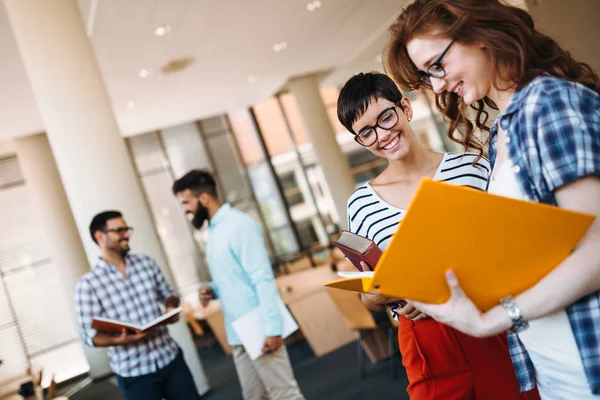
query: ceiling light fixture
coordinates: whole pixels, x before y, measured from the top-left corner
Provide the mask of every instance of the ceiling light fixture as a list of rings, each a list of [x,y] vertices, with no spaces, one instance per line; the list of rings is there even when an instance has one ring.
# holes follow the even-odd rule
[[[276,52],[280,52],[286,49],[287,48],[287,44],[285,41],[281,41],[283,42],[278,43],[273,46],[273,50]]]
[[[307,11],[308,11],[312,12],[321,7],[321,1],[317,0],[312,0],[314,1],[309,2],[306,7]]]
[[[247,78],[247,82],[251,84],[255,83],[256,81],[256,77],[254,76],[248,76]]]
[[[154,71],[152,69],[148,68],[144,68],[139,71],[139,76],[142,78],[148,77],[148,76],[153,74]]]
[[[169,25],[164,25],[157,27],[155,30],[155,35],[161,37],[167,35],[171,30],[171,26]]]

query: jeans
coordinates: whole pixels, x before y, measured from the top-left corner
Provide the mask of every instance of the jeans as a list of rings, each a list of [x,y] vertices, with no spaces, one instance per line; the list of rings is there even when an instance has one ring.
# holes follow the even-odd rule
[[[118,384],[121,391],[126,400],[199,400],[200,398],[188,366],[185,362],[181,349],[177,356],[170,364],[154,373],[133,377],[122,377],[117,375]]]

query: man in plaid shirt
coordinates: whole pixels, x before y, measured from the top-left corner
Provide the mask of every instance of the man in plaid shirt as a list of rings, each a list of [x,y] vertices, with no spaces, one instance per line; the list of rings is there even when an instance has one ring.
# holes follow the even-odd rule
[[[166,281],[155,261],[146,255],[130,255],[129,241],[133,228],[129,227],[119,211],[106,211],[95,216],[90,225],[90,234],[101,250],[101,256],[94,267],[79,280],[75,296],[75,305],[80,334],[85,343],[92,347],[107,347],[111,368],[117,376],[120,389],[127,400],[196,399],[200,398],[189,370],[184,360],[182,351],[170,336],[166,326],[158,326],[146,333],[129,333],[125,330],[119,335],[96,331],[90,327],[94,317],[102,317],[142,325],[162,315],[159,303],[163,303],[167,312],[179,306],[179,299]],[[175,316],[166,322],[173,323],[179,319]]]

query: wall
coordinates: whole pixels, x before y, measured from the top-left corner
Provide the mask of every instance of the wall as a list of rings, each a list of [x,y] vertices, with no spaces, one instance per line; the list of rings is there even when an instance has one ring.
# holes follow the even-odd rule
[[[588,63],[596,73],[600,73],[600,53],[598,43],[600,36],[600,0],[527,0],[528,7],[538,30],[553,37],[561,46],[570,52],[576,60]]]

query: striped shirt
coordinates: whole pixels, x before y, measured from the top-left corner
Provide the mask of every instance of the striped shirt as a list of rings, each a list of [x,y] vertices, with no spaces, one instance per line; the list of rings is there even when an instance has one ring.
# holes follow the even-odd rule
[[[356,189],[349,199],[347,205],[348,223],[349,231],[373,240],[380,249],[385,250],[404,215],[406,210],[395,207],[381,199],[373,189],[369,183],[365,183]],[[445,153],[441,162],[432,180],[447,182],[455,185],[471,187],[480,190],[486,190],[491,169],[489,161],[482,157],[474,167],[473,162],[479,155],[472,153],[456,154]],[[397,320],[396,305],[390,309]]]
[[[109,318],[141,325],[161,316],[163,312],[158,304],[164,304],[167,298],[175,294],[163,276],[156,262],[146,255],[128,255],[125,257],[127,278],[114,266],[99,258],[95,266],[80,279],[77,285],[75,297],[75,305],[80,334],[86,344],[93,347],[93,340],[98,332],[90,327],[94,317]],[[155,327],[151,336],[147,339],[133,344],[109,347],[107,349],[111,368],[114,373],[123,377],[133,377],[153,373],[163,368],[173,361],[179,352],[179,347],[169,334],[166,326]]]

